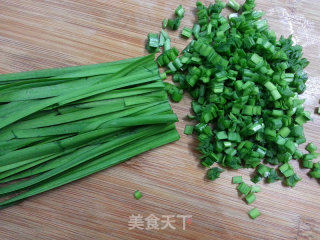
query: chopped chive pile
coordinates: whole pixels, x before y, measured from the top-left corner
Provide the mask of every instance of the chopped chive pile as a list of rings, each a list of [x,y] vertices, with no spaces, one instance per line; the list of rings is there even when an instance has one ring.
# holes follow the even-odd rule
[[[302,55],[302,47],[293,43],[292,36],[277,38],[275,32],[270,29],[266,20],[262,18],[265,13],[255,10],[255,0],[246,0],[242,6],[235,0],[230,0],[227,4],[220,0],[216,0],[207,7],[199,1],[196,3],[197,13],[197,19],[192,29],[184,27],[181,34],[185,38],[193,38],[182,52],[170,47],[165,48],[157,59],[158,65],[167,69],[165,74],[171,75],[176,87],[190,93],[192,100],[192,109],[193,113],[188,115],[189,119],[197,122],[192,129],[190,125],[186,125],[185,134],[189,135],[194,132],[198,135],[199,144],[197,148],[201,154],[201,164],[208,169],[207,175],[209,179],[213,180],[217,179],[222,171],[216,165],[235,170],[242,168],[255,168],[255,173],[251,180],[254,184],[264,180],[267,184],[282,180],[287,186],[294,187],[301,179],[295,172],[290,163],[293,159],[299,160],[304,168],[310,168],[309,175],[314,178],[319,178],[319,168],[312,161],[318,157],[317,148],[313,143],[308,144],[306,149],[309,153],[304,155],[297,147],[306,142],[303,125],[311,120],[311,113],[305,110],[303,105],[305,100],[297,96],[306,90],[307,73],[303,70],[310,64]],[[244,183],[240,177],[234,177],[231,182],[239,183],[238,190],[245,195],[248,203],[252,203],[256,199],[253,193],[261,191],[259,187],[251,187]],[[235,11],[226,18],[222,15],[222,11],[226,6]],[[172,96],[173,89],[169,88],[168,94]],[[173,19],[171,25],[176,27]]]
[[[180,54],[175,48],[165,49],[157,59],[158,66],[167,68],[166,75],[173,75],[173,80],[178,88],[189,92],[192,98],[193,120],[197,121],[194,127],[194,131],[198,136],[199,141],[198,150],[202,153],[201,160],[202,165],[209,168],[215,164],[231,169],[248,168],[256,168],[256,173],[252,180],[255,184],[264,179],[269,183],[282,180],[289,186],[294,186],[300,179],[292,169],[282,173],[284,177],[279,176],[277,168],[295,159],[303,161],[309,161],[317,157],[315,145],[310,143],[307,148],[310,153],[304,155],[298,150],[298,146],[306,142],[303,125],[311,120],[310,113],[303,108],[304,100],[297,96],[304,92],[307,75],[303,70],[309,63],[302,55],[302,47],[293,44],[292,37],[286,38],[282,37],[278,40],[274,32],[270,30],[266,20],[262,18],[263,12],[254,10],[255,0],[247,0],[241,7],[236,1],[231,0],[226,4],[219,0],[215,2],[207,7],[200,2],[196,3],[198,20],[194,25],[192,30],[188,28],[183,28],[183,36],[187,38],[192,31],[193,39]],[[220,13],[227,6],[238,12],[227,19]],[[311,167],[311,163],[305,162],[305,166]],[[169,88],[169,96],[174,91]],[[267,163],[275,167],[266,166]]]

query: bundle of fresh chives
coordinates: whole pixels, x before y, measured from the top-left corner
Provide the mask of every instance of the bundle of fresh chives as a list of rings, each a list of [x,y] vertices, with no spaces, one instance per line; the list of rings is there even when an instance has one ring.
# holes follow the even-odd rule
[[[26,198],[62,185],[115,165],[141,153],[179,139],[174,123],[178,118],[171,110],[163,83],[160,78],[157,66],[154,62],[154,54],[145,57],[86,66],[44,70],[0,75],[0,183],[8,183],[0,189],[0,197],[13,193],[19,194],[0,203],[0,207],[6,207],[16,203]]]

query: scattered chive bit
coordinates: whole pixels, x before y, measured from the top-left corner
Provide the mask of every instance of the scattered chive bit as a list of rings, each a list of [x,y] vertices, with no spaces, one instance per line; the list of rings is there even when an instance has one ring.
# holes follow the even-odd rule
[[[238,12],[239,11],[241,6],[240,5],[239,3],[234,0],[229,0],[228,4],[226,5],[229,7]]]
[[[303,167],[305,168],[312,169],[313,167],[313,162],[309,160],[304,160],[302,163]]]
[[[182,18],[184,17],[185,10],[184,9],[182,6],[183,5],[179,5],[175,11],[175,15],[176,13],[177,17]]]
[[[170,40],[169,34],[165,31],[162,29],[160,33],[163,37],[165,41],[166,40],[169,39]]]
[[[261,214],[257,208],[252,208],[254,209],[250,210],[248,214],[249,214],[250,218],[254,219],[260,216]]]
[[[319,155],[319,153],[318,153],[312,152],[314,153],[305,154],[302,156],[302,160],[304,161],[308,161],[316,159]]]
[[[243,182],[242,177],[243,176],[234,176],[232,179],[232,183],[234,184],[238,184]]]
[[[251,179],[252,182],[256,184],[257,183],[259,182],[264,178],[258,174],[255,174]]]
[[[149,33],[148,36],[148,41],[146,46],[146,50],[147,49],[149,53],[155,53],[160,51],[159,46],[159,38],[158,34],[153,33]]]
[[[184,134],[188,135],[192,135],[194,128],[194,126],[188,125],[186,125],[184,130]]]
[[[184,16],[185,11],[181,4],[179,5],[175,11],[175,14],[177,17],[173,19],[167,19],[169,20],[165,22],[165,25],[163,20],[163,28],[168,28],[172,30],[177,30],[180,26],[181,20]]]
[[[179,51],[174,47],[167,50],[158,56],[156,61],[159,66],[168,66],[171,61],[174,61],[177,57],[179,55]]]
[[[158,34],[150,33],[148,35],[148,44],[150,47],[154,47],[155,48],[159,47],[159,38]]]
[[[309,153],[313,153],[318,150],[317,149],[317,148],[313,143],[309,143],[306,147],[306,149]]]
[[[239,192],[246,196],[247,195],[248,195],[251,189],[250,186],[249,187],[246,183],[242,182],[237,188]]]
[[[262,176],[266,178],[270,175],[271,168],[268,167],[262,164],[260,164],[257,168],[258,173]]]
[[[216,167],[209,169],[207,172],[207,178],[212,181],[213,181],[220,177],[220,173],[224,172],[225,171],[217,167]]]
[[[138,200],[142,197],[142,193],[138,190],[134,192],[134,197]]]
[[[159,46],[163,47],[161,46],[163,46],[165,51],[170,49],[171,47],[171,41],[169,36],[167,32],[166,32],[162,29],[160,33]]]
[[[182,31],[181,35],[186,38],[190,38],[192,34],[192,30],[190,28],[184,27],[183,31]]]
[[[261,188],[258,186],[251,186],[251,191],[249,192],[253,193],[257,193],[261,191]]]
[[[272,183],[276,181],[282,180],[282,176],[281,178],[273,167],[272,169],[271,167],[270,174],[267,178],[267,182],[270,183]]]
[[[293,154],[293,158],[297,160],[298,160],[302,159],[303,155],[303,153],[299,150],[298,150]]]
[[[249,205],[250,204],[253,203],[256,199],[256,195],[255,197],[254,192],[253,194],[252,192],[248,194],[245,198],[245,199]]]
[[[181,20],[180,18],[176,18],[174,19],[169,19],[167,25],[168,28],[172,30],[177,30],[180,26]]]
[[[167,76],[166,72],[164,72],[160,74],[160,78],[163,80],[164,80],[168,77]]]
[[[168,20],[167,19],[163,19],[162,23],[162,27],[165,29],[167,26]]]
[[[287,186],[294,187],[295,187],[298,182],[302,180],[301,177],[300,177],[296,174],[295,173],[289,177],[287,177],[285,182]]]
[[[312,171],[308,174],[313,178],[320,179],[320,162],[316,163],[314,163],[313,166]]]
[[[286,163],[282,165],[279,168],[280,172],[286,177],[290,177],[290,176],[294,175],[293,167],[290,164]]]
[[[189,120],[194,120],[196,117],[194,115],[188,114],[187,117]]]
[[[164,51],[166,51],[170,49],[171,49],[171,40],[170,39],[166,39],[164,42]]]

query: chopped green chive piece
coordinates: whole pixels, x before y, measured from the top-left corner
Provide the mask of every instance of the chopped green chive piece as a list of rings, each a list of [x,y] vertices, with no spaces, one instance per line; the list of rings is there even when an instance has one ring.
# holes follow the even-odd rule
[[[267,181],[268,183],[272,183],[274,182],[283,179],[279,176],[278,175],[275,169],[273,168],[271,168],[270,173],[271,174],[267,177]]]
[[[298,182],[302,180],[297,174],[294,174],[286,178],[286,182],[285,180],[287,186],[294,187],[295,187]]]
[[[185,126],[184,134],[188,135],[192,135],[194,128],[194,126],[188,125]]]
[[[292,169],[292,166],[287,163],[283,164],[283,165],[279,167],[280,172],[283,173],[290,169]]]
[[[167,25],[168,28],[172,30],[177,30],[180,26],[181,20],[180,18],[176,18],[174,19],[169,19]]]
[[[207,178],[212,181],[213,181],[220,177],[220,173],[224,172],[225,171],[217,167],[216,167],[209,169],[207,172]]]
[[[314,170],[310,172],[310,176],[313,178],[320,179],[320,170]]]
[[[318,163],[314,163],[313,166],[314,169],[319,170],[320,168],[320,162],[316,162]]]
[[[159,38],[158,34],[150,33],[149,32],[148,39],[148,43],[149,47],[153,47],[155,48],[159,47]]]
[[[169,70],[172,72],[176,72],[177,70],[177,69],[173,63],[174,62],[170,62],[168,65]]]
[[[228,4],[226,5],[236,11],[239,11],[240,9],[240,4],[238,3],[234,0],[229,0]]]
[[[251,186],[251,192],[253,193],[257,193],[261,191],[261,188],[258,186]]]
[[[261,214],[257,208],[252,208],[254,209],[250,210],[248,214],[249,214],[250,218],[255,219],[261,215]]]
[[[303,167],[306,168],[312,169],[313,167],[313,162],[311,161],[305,160],[301,163],[303,163]]]
[[[317,153],[313,153],[309,154],[304,154],[302,158],[303,161],[309,161],[317,158],[319,154]]]
[[[160,40],[158,34],[150,33],[148,35],[148,41],[146,46],[146,50],[147,49],[149,53],[155,53],[160,51],[159,47],[160,45]]]
[[[192,31],[195,38],[198,39],[199,37],[199,35],[201,28],[199,24],[195,23],[193,26],[193,27]]]
[[[232,183],[234,184],[238,184],[243,182],[242,177],[243,176],[236,176],[232,178]]]
[[[288,137],[291,131],[288,127],[284,127],[279,130],[279,135],[284,138]]]
[[[254,192],[253,194],[252,192],[248,194],[245,198],[248,204],[249,204],[253,203],[256,199],[256,195],[255,197]]]
[[[320,162],[316,163],[314,163],[313,166],[312,171],[308,174],[313,178],[320,179]]]
[[[171,43],[170,39],[166,39],[164,42],[164,51],[167,51],[171,49]]]
[[[246,183],[242,182],[237,188],[239,192],[245,195],[248,195],[251,189],[250,186],[249,187]]]
[[[183,90],[178,88],[178,87],[170,83],[164,82],[165,88],[167,92],[171,98],[174,102],[180,102],[183,96]]]
[[[162,27],[165,29],[167,26],[168,20],[167,19],[163,19],[162,23]]]
[[[262,176],[266,178],[267,178],[270,174],[271,169],[268,167],[264,165],[260,164],[257,169],[258,173]]]
[[[317,145],[316,147],[313,143],[309,143],[306,147],[306,150],[310,153],[315,153],[313,152],[317,151]]]
[[[160,78],[163,80],[164,80],[168,77],[167,76],[166,72],[164,72],[160,74]]]
[[[175,11],[175,14],[178,15],[176,16],[180,18],[184,17],[185,10],[183,9],[182,5],[179,5]]]
[[[190,38],[190,37],[192,34],[192,30],[189,28],[185,27],[182,32],[181,35],[186,38]]]
[[[216,136],[218,140],[228,139],[228,136],[226,132],[225,131],[221,131],[221,132],[216,133]]]
[[[290,177],[290,176],[294,175],[293,167],[290,164],[287,163],[283,164],[283,165],[279,167],[280,172],[286,177]]]
[[[303,157],[303,153],[299,150],[295,150],[297,151],[293,154],[293,158],[297,160],[299,160]]]
[[[138,190],[134,192],[134,197],[138,200],[142,197],[142,193]]]

